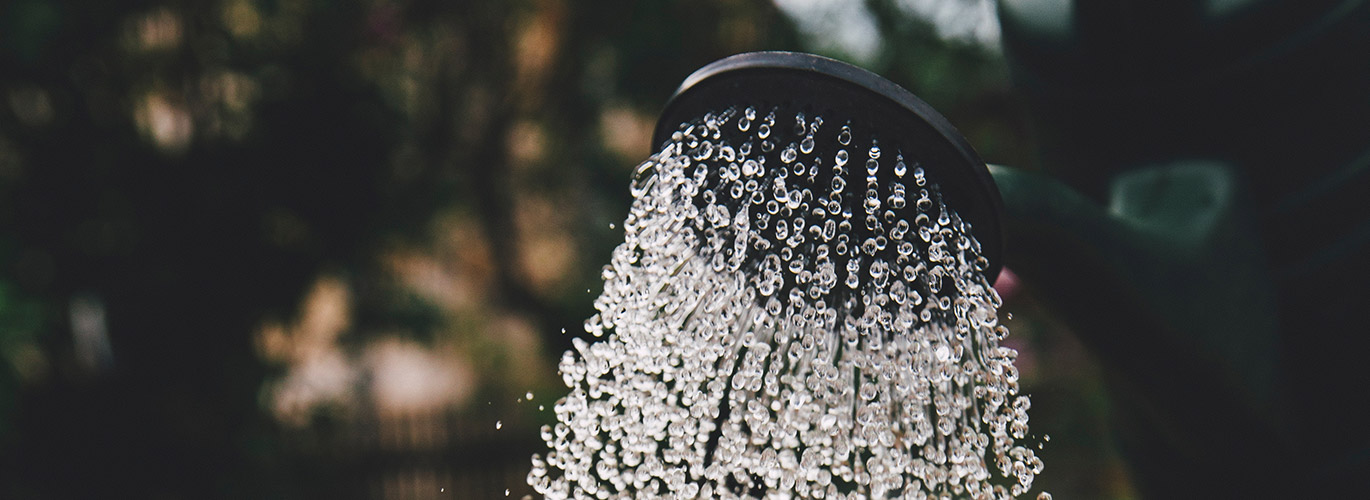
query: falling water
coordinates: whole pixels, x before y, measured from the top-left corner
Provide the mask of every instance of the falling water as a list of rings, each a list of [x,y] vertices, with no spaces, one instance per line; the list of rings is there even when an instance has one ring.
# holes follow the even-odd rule
[[[905,162],[903,151],[881,147],[873,132],[797,113],[745,108],[711,114],[680,126],[663,149],[638,167],[631,187],[634,203],[624,225],[626,237],[602,272],[605,286],[584,329],[599,341],[577,340],[560,362],[560,373],[571,392],[555,406],[557,423],[541,431],[550,451],[534,458],[528,482],[547,498],[1002,498],[1026,493],[1043,464],[1022,441],[1028,434],[1029,398],[1019,392],[1014,350],[1000,345],[1009,331],[996,320],[1000,298],[982,273],[988,267],[968,224],[942,202],[938,187],[916,162]]]

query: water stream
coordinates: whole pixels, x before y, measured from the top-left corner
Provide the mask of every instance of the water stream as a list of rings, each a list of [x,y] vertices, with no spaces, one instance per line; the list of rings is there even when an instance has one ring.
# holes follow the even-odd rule
[[[943,200],[921,166],[893,147],[881,148],[877,133],[789,111],[746,108],[711,114],[681,126],[665,147],[639,166],[631,187],[634,201],[624,225],[626,236],[603,271],[604,288],[584,329],[592,341],[578,339],[559,364],[570,393],[555,405],[557,423],[542,430],[549,451],[534,458],[528,482],[546,498],[1003,498],[1025,494],[1044,465],[1027,445],[1029,398],[1019,392],[1014,350],[999,344],[1009,333],[996,319],[1000,298],[982,273],[988,267],[968,226]]]

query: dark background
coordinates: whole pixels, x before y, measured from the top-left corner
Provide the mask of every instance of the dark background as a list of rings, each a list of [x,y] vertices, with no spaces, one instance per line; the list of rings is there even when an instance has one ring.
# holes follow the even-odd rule
[[[750,50],[810,50],[861,64],[909,88],[945,114],[990,162],[1032,167],[1033,144],[993,35],[983,2],[870,0],[838,6],[806,1],[729,0],[365,1],[264,0],[180,1],[12,0],[0,3],[0,498],[496,498],[530,493],[523,479],[561,385],[554,367],[590,309],[629,202],[628,174],[647,155],[655,115],[684,76],[714,59]],[[1033,432],[1050,435],[1037,485],[1062,498],[1128,498],[1134,494],[1106,434],[1110,411],[1095,362],[1008,274],[1000,283],[1027,392],[1033,395]]]

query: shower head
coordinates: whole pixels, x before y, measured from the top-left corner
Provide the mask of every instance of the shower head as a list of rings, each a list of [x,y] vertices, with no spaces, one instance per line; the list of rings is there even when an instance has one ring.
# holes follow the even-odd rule
[[[572,392],[556,406],[559,424],[542,435],[555,454],[535,458],[528,482],[549,498],[668,496],[704,498],[967,496],[1004,498],[1026,494],[1043,465],[1031,447],[1027,395],[1019,393],[1014,350],[999,344],[1009,331],[997,321],[1000,298],[990,285],[1000,266],[999,199],[986,168],[945,119],[907,92],[869,72],[829,59],[794,53],[751,53],[723,59],[693,74],[670,101],[655,132],[658,151],[637,167],[631,183],[632,205],[623,225],[625,236],[602,273],[606,285],[584,330],[599,342],[573,341],[577,352],[564,355],[560,372]]]
[[[898,153],[909,168],[921,167],[928,183],[938,186],[942,202],[972,227],[971,232],[980,245],[980,255],[987,259],[984,277],[993,284],[1002,266],[1002,200],[982,160],[951,124],[933,108],[903,88],[871,72],[840,61],[809,54],[786,52],[751,52],[724,58],[701,68],[688,77],[665,106],[654,133],[653,144],[663,148],[682,125],[699,121],[703,116],[750,108],[764,114],[775,110],[783,121],[796,115],[821,118],[830,131],[847,124],[853,132],[848,143],[838,144],[838,134],[808,134],[814,138],[813,151],[816,157],[832,159],[833,152],[844,147],[859,153],[876,144],[892,158]],[[880,184],[894,183],[896,169],[881,168],[868,178],[860,166],[866,156],[858,153],[844,184],[852,199],[861,199],[862,181],[874,178]],[[761,154],[777,165],[785,143],[806,136],[802,120],[797,127],[775,126],[777,147]],[[738,133],[738,127],[723,127],[725,135]]]

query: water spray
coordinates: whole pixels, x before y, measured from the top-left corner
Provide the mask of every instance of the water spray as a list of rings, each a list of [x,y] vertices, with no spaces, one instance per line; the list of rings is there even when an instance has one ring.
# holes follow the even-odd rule
[[[659,151],[637,168],[631,186],[634,203],[624,224],[625,238],[602,273],[606,285],[584,330],[599,341],[576,339],[559,368],[570,393],[555,406],[558,423],[542,430],[550,451],[534,459],[528,482],[547,498],[1003,498],[1025,494],[1044,465],[1027,445],[1029,398],[1019,392],[1014,350],[999,344],[1009,333],[997,320],[999,297],[991,285],[999,271],[1001,202],[982,161],[946,120],[912,94],[868,71],[807,53],[746,53],[717,61],[690,76],[667,105],[654,136]]]

